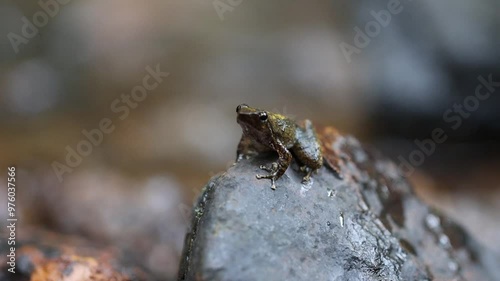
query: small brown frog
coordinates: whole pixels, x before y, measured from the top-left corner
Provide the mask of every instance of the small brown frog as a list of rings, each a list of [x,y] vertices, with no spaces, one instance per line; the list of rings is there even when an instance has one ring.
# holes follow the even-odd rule
[[[300,125],[293,120],[281,115],[250,107],[245,104],[241,104],[236,108],[237,116],[237,121],[242,128],[243,134],[237,149],[237,161],[244,157],[268,151],[275,151],[279,157],[278,161],[273,163],[268,167],[262,165],[260,168],[270,173],[266,175],[257,175],[257,179],[271,179],[272,183],[271,189],[276,189],[275,181],[283,175],[289,166],[293,156],[301,166],[300,170],[306,173],[303,178],[303,182],[309,181],[312,173],[322,167],[323,163],[323,158],[321,146],[312,123],[308,120],[304,120]]]

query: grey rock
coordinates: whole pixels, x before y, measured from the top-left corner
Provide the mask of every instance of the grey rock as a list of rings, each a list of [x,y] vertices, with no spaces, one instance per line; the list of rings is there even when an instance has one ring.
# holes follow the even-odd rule
[[[488,271],[477,257],[477,249],[470,246],[468,237],[458,226],[431,210],[414,195],[408,183],[400,174],[396,165],[380,156],[362,148],[355,139],[347,137],[344,141],[341,177],[327,167],[321,168],[309,185],[301,183],[301,175],[294,163],[277,183],[277,190],[271,190],[271,181],[255,179],[261,164],[267,164],[274,160],[271,156],[239,161],[224,173],[213,178],[204,189],[195,207],[191,231],[187,234],[179,274],[179,280],[414,280],[493,280]]]

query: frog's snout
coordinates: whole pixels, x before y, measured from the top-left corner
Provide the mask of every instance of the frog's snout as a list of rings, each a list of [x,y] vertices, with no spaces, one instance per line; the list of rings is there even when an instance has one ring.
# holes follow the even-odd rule
[[[241,104],[237,106],[236,111],[238,114],[242,108],[246,108],[250,107],[246,104]]]

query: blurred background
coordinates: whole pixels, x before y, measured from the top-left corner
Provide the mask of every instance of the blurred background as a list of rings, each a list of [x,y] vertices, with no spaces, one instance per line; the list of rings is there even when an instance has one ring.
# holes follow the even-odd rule
[[[68,0],[16,1],[0,0],[0,166],[17,165],[18,214],[21,224],[79,236],[127,250],[140,257],[145,268],[166,279],[175,277],[193,200],[208,179],[233,163],[241,131],[235,120],[235,107],[241,103],[282,113],[298,119],[310,118],[315,124],[332,125],[383,151],[398,163],[418,148],[414,141],[431,138],[434,128],[442,128],[448,138],[420,163],[411,178],[419,195],[430,204],[455,219],[483,244],[500,254],[500,149],[500,85],[500,71],[499,2],[494,0],[469,1],[443,0],[340,1],[152,0],[139,1],[123,0]],[[473,99],[479,84],[490,96],[483,100]],[[81,143],[90,141],[83,131],[94,136],[95,143],[88,147]],[[0,175],[0,186],[6,191],[7,173]],[[454,104],[462,105],[467,100],[465,113],[459,113]],[[0,208],[0,220],[7,220],[6,208]],[[6,206],[6,195],[0,195],[0,205]],[[489,80],[497,81],[487,87],[482,81]],[[108,132],[101,130],[103,119]]]

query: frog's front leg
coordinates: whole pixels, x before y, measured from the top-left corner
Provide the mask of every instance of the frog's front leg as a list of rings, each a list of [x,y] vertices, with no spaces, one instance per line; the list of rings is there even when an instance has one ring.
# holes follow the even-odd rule
[[[271,167],[260,166],[260,168],[269,172],[271,174],[265,175],[259,175],[261,174],[256,175],[257,179],[271,179],[272,183],[271,189],[276,190],[275,181],[278,179],[285,173],[290,164],[292,160],[292,155],[284,145],[280,141],[276,141],[276,142],[272,144],[273,147],[278,154],[279,158],[277,162],[271,164]]]

